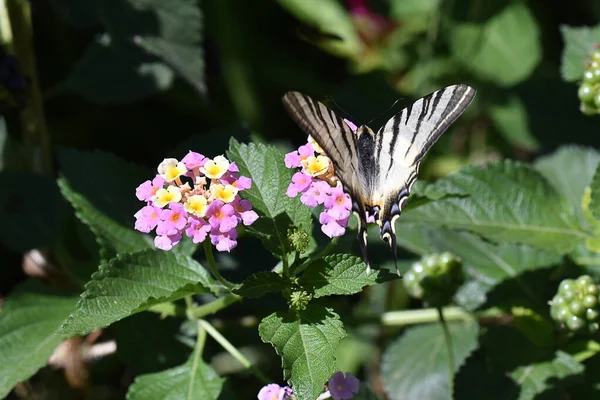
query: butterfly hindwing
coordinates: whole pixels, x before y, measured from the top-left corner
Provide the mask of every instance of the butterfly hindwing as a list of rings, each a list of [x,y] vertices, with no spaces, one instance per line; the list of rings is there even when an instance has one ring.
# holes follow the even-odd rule
[[[288,92],[283,99],[284,106],[301,128],[315,139],[332,161],[336,175],[344,185],[344,189],[352,198],[353,210],[357,215],[359,222],[358,236],[363,258],[369,268],[366,250],[366,210],[374,216],[380,228],[381,237],[391,245],[394,261],[396,261],[396,239],[394,227],[395,219],[399,217],[404,203],[417,176],[420,161],[445,130],[461,115],[474,98],[476,91],[467,85],[453,85],[429,94],[399,112],[375,133],[368,126],[360,126],[355,134],[342,119],[322,104],[299,92]]]

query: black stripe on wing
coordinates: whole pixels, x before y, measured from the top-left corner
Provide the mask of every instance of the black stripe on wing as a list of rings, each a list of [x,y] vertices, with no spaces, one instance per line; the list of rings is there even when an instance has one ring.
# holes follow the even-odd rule
[[[285,108],[296,123],[320,145],[333,163],[338,178],[347,186],[353,185],[352,174],[358,178],[357,163],[358,157],[356,139],[353,131],[339,116],[322,104],[306,95],[296,92],[287,92],[282,99]]]

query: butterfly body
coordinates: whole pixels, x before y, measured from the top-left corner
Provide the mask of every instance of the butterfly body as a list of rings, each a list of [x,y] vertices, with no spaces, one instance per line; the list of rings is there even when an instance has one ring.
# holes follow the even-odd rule
[[[376,132],[364,124],[354,132],[341,118],[322,104],[301,93],[287,92],[283,99],[284,106],[299,126],[317,142],[332,161],[335,173],[352,200],[352,210],[359,221],[358,238],[363,258],[368,268],[367,245],[367,216],[373,216],[380,229],[380,237],[390,245],[393,257],[396,263],[396,239],[395,224],[410,193],[411,188],[417,178],[420,162],[424,155],[456,118],[467,108],[475,95],[475,90],[467,85],[455,85],[434,92],[418,100],[398,113]]]

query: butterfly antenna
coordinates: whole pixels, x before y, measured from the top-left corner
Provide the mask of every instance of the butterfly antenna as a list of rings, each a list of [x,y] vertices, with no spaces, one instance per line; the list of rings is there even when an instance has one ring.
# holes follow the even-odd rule
[[[347,119],[351,121],[354,121],[354,117],[349,113],[345,111],[342,107],[339,106],[331,96],[327,95],[326,98],[330,101],[347,117],[348,117]]]
[[[394,102],[386,111],[377,116],[371,120],[365,125],[370,126],[372,122],[378,119],[388,113],[389,113],[389,111],[393,109],[398,102],[404,98],[400,98],[395,101]]]

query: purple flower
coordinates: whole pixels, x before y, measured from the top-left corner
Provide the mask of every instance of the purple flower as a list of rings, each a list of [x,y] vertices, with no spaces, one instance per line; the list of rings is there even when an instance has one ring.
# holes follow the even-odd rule
[[[350,127],[353,132],[356,132],[357,128],[357,126],[351,121],[347,119],[344,119],[344,120],[349,127]]]
[[[252,210],[252,205],[250,201],[245,199],[240,199],[238,196],[231,204],[235,210],[238,215],[239,220],[246,226],[250,225],[258,219],[258,214]]]
[[[174,235],[181,232],[187,224],[187,218],[188,214],[185,210],[183,205],[179,203],[170,203],[168,209],[161,210],[160,217],[157,227],[157,235]]]
[[[155,246],[159,249],[167,251],[171,250],[174,246],[178,244],[182,237],[181,233],[178,232],[172,235],[160,235],[155,237],[154,242]]]
[[[314,180],[314,178],[302,172],[296,172],[292,178],[292,183],[288,187],[286,194],[289,197],[296,197],[298,193],[302,193],[308,189]]]
[[[297,151],[294,151],[286,154],[284,158],[284,162],[287,168],[292,168],[301,167],[301,161],[311,156],[314,156],[314,149],[310,143],[299,147]]]
[[[331,238],[341,236],[345,233],[346,228],[350,214],[344,218],[339,220],[334,217],[327,212],[322,212],[320,215],[319,220],[322,225],[321,229],[327,236]]]
[[[236,241],[238,234],[236,230],[232,229],[228,232],[222,232],[217,229],[213,229],[210,234],[211,242],[215,246],[218,251],[226,251],[228,252],[232,249],[237,246],[237,241]]]
[[[330,189],[330,196],[327,197],[324,204],[328,214],[336,219],[341,220],[346,218],[350,215],[350,211],[352,207],[351,200],[349,196],[343,192],[342,186],[338,186]]]
[[[144,233],[148,233],[156,227],[159,221],[159,217],[161,209],[152,205],[148,205],[139,210],[135,215],[136,220],[135,225],[135,229]]]
[[[355,376],[348,372],[345,377],[341,371],[339,371],[331,377],[328,383],[328,388],[331,395],[334,400],[341,400],[350,399],[358,392],[359,388],[359,380]]]
[[[238,220],[235,214],[235,210],[231,204],[225,204],[219,200],[215,200],[208,206],[206,215],[209,219],[208,221],[213,229],[218,229],[222,233],[229,232],[237,226]]]
[[[189,153],[181,160],[185,165],[188,170],[199,168],[203,166],[207,159],[204,155],[195,152],[189,151]]]
[[[329,193],[331,187],[327,182],[321,181],[313,181],[307,191],[305,191],[302,195],[300,199],[303,204],[311,207],[315,207],[320,204],[323,204]]]
[[[286,386],[281,388],[278,384],[269,384],[260,389],[257,398],[259,400],[290,400],[292,395],[292,391],[290,387]]]
[[[143,183],[137,187],[136,192],[136,197],[141,201],[150,201],[155,194],[157,190],[162,188],[166,181],[160,175],[156,175],[156,176],[152,181],[148,180]]]
[[[185,232],[188,237],[192,238],[193,243],[199,243],[204,241],[211,230],[210,224],[206,222],[203,218],[194,217],[190,217],[188,220],[189,225]]]

